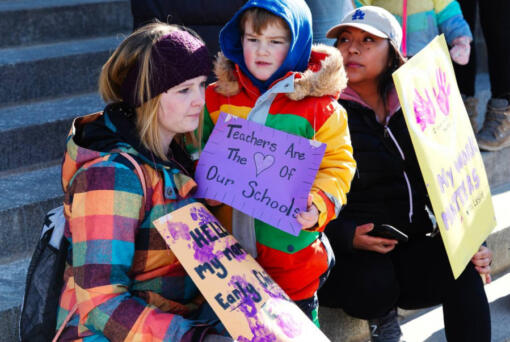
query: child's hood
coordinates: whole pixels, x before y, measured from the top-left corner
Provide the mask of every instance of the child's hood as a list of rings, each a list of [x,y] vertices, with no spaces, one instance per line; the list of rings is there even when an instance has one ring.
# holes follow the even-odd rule
[[[292,100],[297,101],[309,96],[319,97],[324,96],[331,96],[337,99],[347,84],[347,79],[341,54],[336,48],[320,44],[313,46],[307,70],[301,73],[296,73],[294,80],[294,92],[285,95]],[[242,72],[239,67],[220,53],[215,63],[214,71],[218,80],[215,84],[215,91],[220,94],[226,96],[233,96],[239,93],[241,89],[240,77],[242,78]]]
[[[251,76],[246,67],[243,56],[243,51],[241,42],[240,19],[245,10],[256,7],[262,8],[282,18],[287,24],[290,30],[291,38],[289,49],[287,56],[280,67],[268,80],[263,82],[251,77],[252,82],[260,89],[267,89],[275,80],[280,78],[290,71],[296,71],[303,72],[307,67],[311,51],[312,42],[313,38],[312,33],[312,19],[310,11],[304,0],[250,0],[245,4],[221,30],[219,39],[221,50],[226,57],[238,65],[246,75]]]

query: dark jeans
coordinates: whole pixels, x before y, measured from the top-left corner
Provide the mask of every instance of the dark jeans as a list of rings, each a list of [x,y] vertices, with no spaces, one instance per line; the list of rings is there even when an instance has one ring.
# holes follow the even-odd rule
[[[308,318],[314,322],[315,322],[316,317],[314,317],[314,314],[316,314],[319,305],[318,300],[317,294],[316,294],[312,297],[307,299],[296,301],[295,304],[305,313]]]
[[[350,254],[336,254],[336,266],[332,271],[328,280],[319,292],[322,305],[343,308],[348,315],[363,319],[372,319],[381,317],[396,306],[406,309],[417,309],[442,304],[445,324],[445,331],[448,341],[474,341],[479,342],[490,341],[491,331],[489,307],[481,278],[471,263],[456,281],[453,277],[441,238],[437,236],[433,238],[424,237],[412,239],[407,243],[402,243],[393,251],[385,255],[373,252],[360,251]]]
[[[477,3],[479,7],[480,21],[482,30],[487,46],[488,61],[491,86],[492,97],[500,98],[510,95],[510,45],[508,40],[510,36],[510,20],[507,19],[510,12],[510,1],[506,0],[493,0],[489,1],[467,0],[459,0],[464,16],[474,34],[475,29],[476,9]],[[475,90],[476,60],[477,57],[472,43],[471,57],[469,63],[465,66],[461,66],[454,63],[457,79],[461,93],[473,97]]]
[[[347,12],[353,9],[352,5],[347,3],[347,1],[343,0],[305,0],[310,9],[313,19],[312,23],[313,27],[313,37],[314,43],[320,43],[332,46],[336,39],[330,39],[326,38],[326,34],[329,29],[339,23]]]

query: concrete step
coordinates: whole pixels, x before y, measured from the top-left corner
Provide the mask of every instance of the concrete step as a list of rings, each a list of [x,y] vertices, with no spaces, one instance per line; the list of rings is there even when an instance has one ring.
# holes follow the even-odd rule
[[[18,341],[18,329],[20,309],[24,294],[26,271],[28,267],[30,259],[29,255],[24,255],[15,260],[8,262],[0,261],[0,323],[0,332],[1,340],[7,342],[13,342]]]
[[[0,258],[22,254],[31,253],[39,236],[45,213],[49,210],[61,204],[63,197],[60,179],[60,164],[32,171],[10,174],[0,178],[0,218]]]
[[[493,273],[497,275],[505,271],[510,269],[510,183],[507,184],[494,190],[492,195],[497,224],[495,228],[487,239],[487,245],[493,252],[493,262],[491,266]]]
[[[102,110],[105,105],[97,93],[88,93],[75,96],[61,98],[16,106],[0,108],[0,154],[3,160],[0,166],[0,172],[61,158],[65,147],[65,140],[73,119],[78,116]]]
[[[496,152],[481,152],[484,163],[485,168],[491,189],[495,189],[503,186],[510,183],[510,148],[506,148]]]
[[[9,33],[0,36],[0,48],[38,44],[66,40],[107,35],[132,30],[132,21],[129,0],[18,0],[16,1],[0,1],[0,32]]]
[[[24,47],[0,49],[0,74],[2,78],[2,87],[0,87],[0,102],[3,107],[21,103],[96,91],[101,67],[124,36],[117,34],[111,36],[61,42]]]

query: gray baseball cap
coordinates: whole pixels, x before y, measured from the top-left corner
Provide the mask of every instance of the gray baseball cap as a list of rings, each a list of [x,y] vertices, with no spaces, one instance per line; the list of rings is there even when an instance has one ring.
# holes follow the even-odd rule
[[[400,25],[394,16],[389,12],[383,8],[375,6],[364,6],[359,8],[355,9],[350,12],[342,19],[341,23],[329,29],[325,37],[336,39],[343,27],[355,27],[370,33],[378,37],[390,39],[399,50],[402,42],[402,30]]]

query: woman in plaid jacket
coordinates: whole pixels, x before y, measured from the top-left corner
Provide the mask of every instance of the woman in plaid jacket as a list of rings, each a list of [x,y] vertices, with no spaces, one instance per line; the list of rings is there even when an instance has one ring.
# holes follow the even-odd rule
[[[65,194],[66,237],[70,244],[57,327],[64,326],[58,341],[210,341],[217,319],[201,298],[198,290],[152,224],[154,220],[195,200],[190,196],[194,187],[191,159],[183,147],[184,141],[190,142],[191,134],[198,127],[204,104],[205,81],[211,66],[208,52],[201,39],[186,29],[159,23],[141,27],[123,41],[103,67],[99,82],[101,94],[108,104],[103,112],[79,118],[74,121],[67,143],[62,170],[62,182]],[[145,190],[130,161],[119,152],[128,153],[141,167],[146,186]]]

